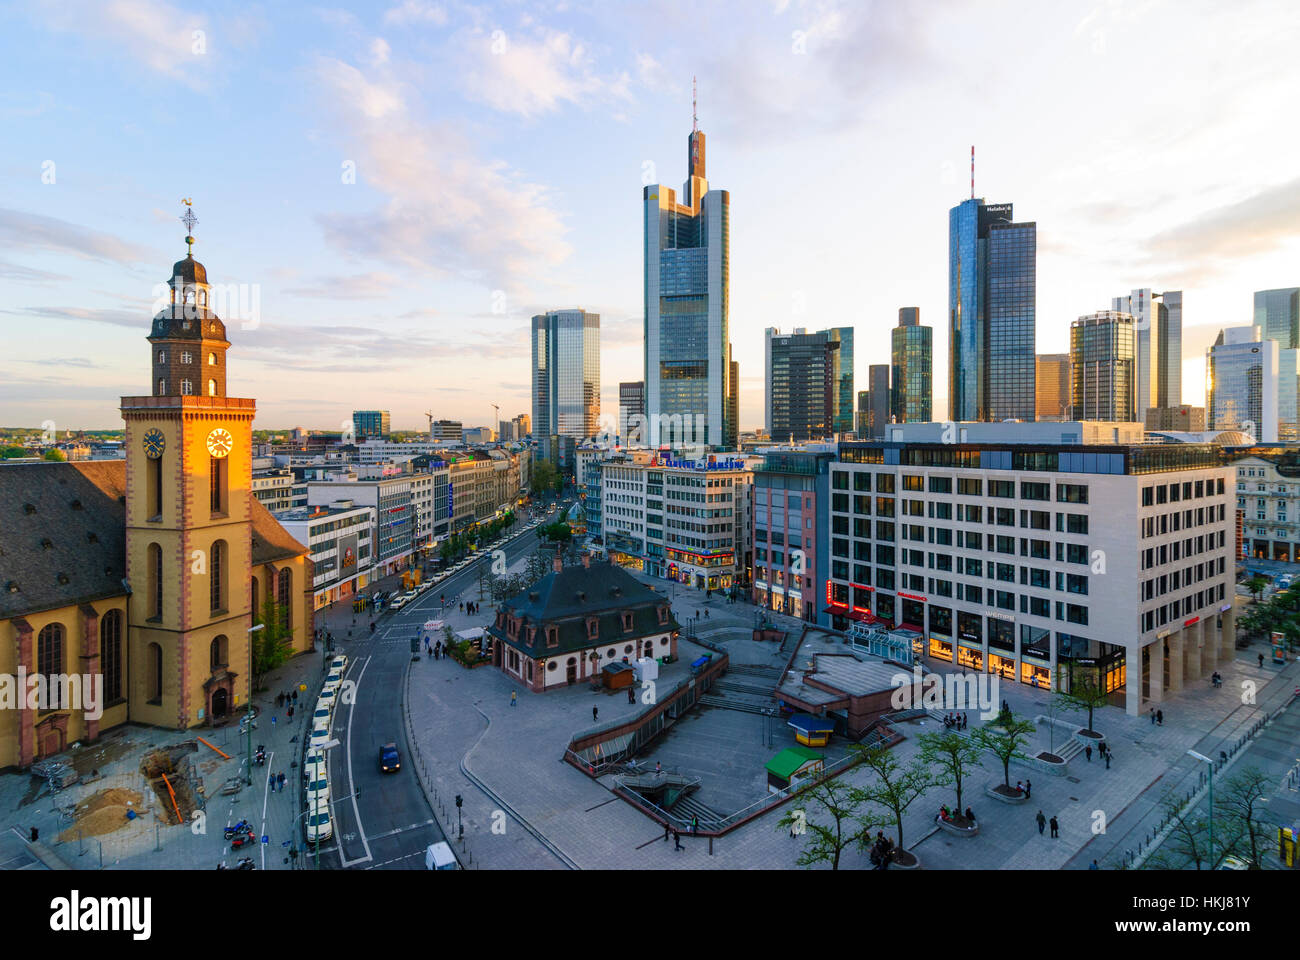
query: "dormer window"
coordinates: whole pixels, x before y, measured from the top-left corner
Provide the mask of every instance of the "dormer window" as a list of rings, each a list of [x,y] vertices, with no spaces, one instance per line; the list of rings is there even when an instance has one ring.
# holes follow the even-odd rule
[[[631,632],[633,628],[633,614],[629,611],[623,611],[621,615],[622,619],[622,624],[624,632]]]
[[[590,617],[586,619],[587,634],[589,639],[593,639],[599,636],[599,623],[598,618]]]
[[[558,628],[554,627],[548,627],[546,630],[547,646],[552,647],[558,646]]]
[[[666,606],[659,606],[657,609],[659,624],[663,625],[668,623],[669,617],[669,608]]]

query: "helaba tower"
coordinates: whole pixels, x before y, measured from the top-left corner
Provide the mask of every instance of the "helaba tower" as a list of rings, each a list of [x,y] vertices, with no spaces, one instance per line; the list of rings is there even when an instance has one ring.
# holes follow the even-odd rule
[[[659,183],[643,189],[645,402],[648,419],[648,440],[651,446],[707,445],[715,449],[735,449],[738,436],[737,365],[732,361],[729,335],[729,193],[724,190],[711,189],[706,178],[705,135],[695,122],[688,138],[688,175],[679,198],[675,190]]]

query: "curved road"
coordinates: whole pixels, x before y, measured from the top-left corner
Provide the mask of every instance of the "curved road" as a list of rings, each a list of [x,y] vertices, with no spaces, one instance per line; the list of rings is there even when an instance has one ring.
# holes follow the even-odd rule
[[[409,642],[424,622],[438,617],[440,594],[453,603],[457,597],[477,599],[478,567],[491,561],[488,556],[436,585],[396,613],[385,613],[373,637],[341,645],[350,662],[345,677],[355,685],[354,703],[338,705],[332,735],[339,743],[330,753],[329,772],[334,808],[334,842],[322,848],[321,867],[361,869],[424,869],[424,852],[428,845],[445,839],[413,772],[405,731],[402,698],[404,672],[411,659]],[[382,774],[378,767],[378,748],[387,741],[396,741],[402,754],[402,769],[396,774]],[[508,564],[536,548],[537,532],[527,531],[504,545]],[[361,796],[341,800],[357,790]]]

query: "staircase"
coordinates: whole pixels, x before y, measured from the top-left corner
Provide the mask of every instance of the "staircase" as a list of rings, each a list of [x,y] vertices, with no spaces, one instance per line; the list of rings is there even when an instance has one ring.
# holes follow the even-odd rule
[[[684,795],[671,805],[670,810],[673,817],[689,823],[693,817],[698,817],[700,827],[706,830],[723,819],[722,815],[693,796]]]
[[[772,705],[770,701],[766,703],[757,703],[751,700],[746,700],[712,694],[704,694],[699,697],[699,704],[727,709],[739,712],[745,712],[757,715],[763,715],[770,714]]]

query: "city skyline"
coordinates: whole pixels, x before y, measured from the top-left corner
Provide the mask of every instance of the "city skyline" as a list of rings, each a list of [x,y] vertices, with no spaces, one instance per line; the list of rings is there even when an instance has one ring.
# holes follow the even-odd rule
[[[153,20],[94,5],[9,10],[6,52],[20,79],[1,105],[14,140],[30,146],[9,159],[1,309],[11,332],[0,397],[10,424],[118,428],[108,397],[133,392],[147,372],[116,335],[148,324],[159,267],[180,257],[179,197],[194,198],[196,254],[221,280],[259,288],[261,322],[235,340],[243,394],[260,382],[259,428],[337,429],[355,408],[391,408],[394,430],[420,430],[425,413],[493,426],[492,401],[504,411],[527,410],[528,316],[575,302],[603,316],[602,407],[616,410],[618,382],[642,378],[642,271],[637,193],[648,182],[675,180],[690,119],[690,76],[699,75],[701,128],[711,131],[714,164],[738,199],[732,222],[731,341],[740,370],[740,430],[761,423],[763,328],[853,326],[858,384],[871,363],[886,362],[897,303],[917,304],[930,318],[945,316],[945,212],[967,195],[969,144],[977,144],[976,194],[1012,198],[1039,224],[1036,351],[1064,352],[1071,318],[1104,307],[1117,289],[1183,289],[1189,308],[1183,333],[1183,403],[1204,404],[1204,352],[1222,327],[1251,321],[1254,292],[1294,285],[1300,183],[1286,166],[1288,134],[1267,121],[1300,92],[1300,70],[1255,66],[1282,63],[1290,9],[1270,7],[1266,30],[1248,7],[1167,19],[1169,4],[1071,14],[1028,6],[990,23],[984,10],[956,3],[950,17],[874,21],[857,9],[782,3],[748,18],[711,10],[708,26],[735,19],[735,49],[721,53],[699,38],[658,46],[605,11],[462,10],[412,2],[363,15],[289,8],[238,20],[141,0]],[[1041,73],[1038,90],[1020,90],[1002,72],[942,61],[944,45],[970,28],[1033,41],[1017,69]],[[1080,157],[1061,134],[1008,135],[1001,114],[1032,114],[1053,100],[1072,104],[1080,135],[1106,148]],[[147,145],[184,139],[197,120],[172,106],[181,91],[224,148],[189,152],[184,163],[143,159]],[[1154,64],[1129,55],[1156,35],[1216,68],[1172,84]],[[947,415],[947,324],[935,323],[934,417]],[[585,138],[582,153],[512,150],[517,138]],[[425,58],[463,68],[436,104]],[[885,71],[852,65],[863,48],[909,51]],[[980,102],[970,121],[934,135],[938,117]],[[291,29],[305,52],[286,65],[273,48]],[[917,130],[907,168],[883,144]],[[767,182],[798,183],[798,201],[765,199]],[[1127,85],[1143,87],[1147,111],[1127,110]],[[629,15],[647,27],[673,4]],[[1140,112],[1165,114],[1159,132],[1140,121]],[[890,220],[888,234],[858,229],[870,220]],[[867,285],[853,281],[863,263],[878,266]],[[836,73],[847,64],[858,85],[851,91]],[[1265,134],[1278,150],[1246,149]],[[1247,115],[1230,111],[1241,100],[1259,105]],[[1103,68],[1128,63],[1124,78]]]

